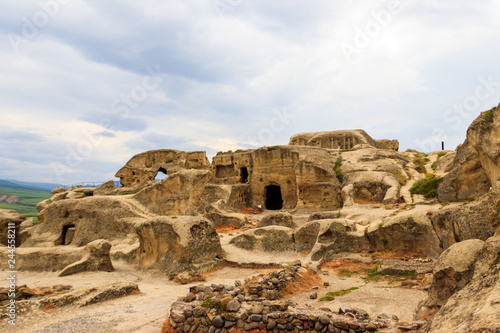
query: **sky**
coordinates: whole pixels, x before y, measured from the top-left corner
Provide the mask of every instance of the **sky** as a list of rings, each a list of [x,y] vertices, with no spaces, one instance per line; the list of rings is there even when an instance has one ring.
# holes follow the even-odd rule
[[[294,133],[364,128],[374,139],[398,139],[401,151],[411,148],[426,152],[439,150],[444,140],[446,149],[453,149],[464,141],[468,126],[480,113],[500,103],[500,1],[490,0],[473,2],[462,0],[380,0],[341,1],[331,0],[277,0],[273,1],[251,0],[109,0],[105,1],[57,0],[24,1],[4,0],[0,3],[0,178],[66,184],[107,181],[135,154],[152,149],[205,150],[209,158],[222,151],[286,144]]]

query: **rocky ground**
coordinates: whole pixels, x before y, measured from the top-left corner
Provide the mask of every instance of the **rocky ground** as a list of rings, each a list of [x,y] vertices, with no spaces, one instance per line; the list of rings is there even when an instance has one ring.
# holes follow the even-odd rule
[[[80,307],[76,305],[46,307],[18,314],[15,328],[4,322],[0,325],[0,330],[6,332],[159,332],[167,316],[171,304],[179,298],[185,296],[190,285],[213,284],[234,285],[235,280],[244,281],[251,276],[272,272],[275,268],[243,268],[224,266],[202,275],[207,281],[181,285],[158,273],[137,271],[134,267],[116,260],[113,264],[115,268],[115,272],[90,272],[61,277],[54,272],[18,272],[18,285],[26,285],[30,288],[59,284],[72,286],[73,290],[94,287],[106,282],[132,282],[138,285],[140,293]],[[323,263],[323,267],[317,270],[315,285],[309,285],[288,294],[285,299],[317,308],[326,307],[334,311],[346,306],[364,309],[373,317],[382,316],[394,317],[401,321],[412,322],[418,303],[426,297],[422,278],[409,274],[386,276],[380,273],[370,277],[367,272],[373,265],[371,256],[365,257],[345,258]],[[6,272],[1,272],[0,279],[6,280]],[[333,296],[331,300],[325,296],[340,293],[339,296]],[[399,254],[384,253],[393,257]],[[20,302],[36,302],[24,300]],[[377,259],[382,255],[377,253]],[[315,293],[317,298],[311,298]]]

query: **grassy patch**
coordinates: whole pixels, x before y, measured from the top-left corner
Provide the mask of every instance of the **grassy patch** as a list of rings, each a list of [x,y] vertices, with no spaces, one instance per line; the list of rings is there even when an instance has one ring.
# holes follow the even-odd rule
[[[380,280],[380,270],[379,270],[383,263],[382,262],[378,262],[372,269],[368,268],[365,270],[367,274],[366,280],[365,281],[366,283],[371,282],[376,282]]]
[[[359,289],[359,287],[351,287],[353,288],[339,290],[339,291],[332,292],[328,292],[324,297],[320,298],[320,301],[331,301],[335,299],[335,297],[337,297],[345,295],[350,293],[351,291]]]
[[[407,181],[407,178],[398,171],[390,171],[390,173],[394,175],[398,181],[401,186],[405,185]]]
[[[413,194],[419,194],[424,195],[425,198],[433,198],[437,196],[437,189],[439,184],[442,180],[442,178],[438,178],[433,174],[427,174],[426,178],[418,181],[410,188],[410,192],[413,196]]]
[[[354,274],[355,274],[356,271],[350,271],[345,269],[341,269],[343,270],[340,270],[338,274],[340,278],[341,277],[350,277]]]

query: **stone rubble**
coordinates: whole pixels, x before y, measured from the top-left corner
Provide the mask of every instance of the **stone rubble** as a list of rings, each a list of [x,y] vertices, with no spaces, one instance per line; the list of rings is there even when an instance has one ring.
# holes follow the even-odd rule
[[[397,327],[397,329],[414,331],[424,325],[426,322],[402,323],[394,316],[390,317],[384,314],[371,318],[365,310],[345,306],[340,308],[338,313],[334,313],[328,308],[317,309],[307,305],[303,306],[295,304],[288,300],[279,300],[279,293],[290,283],[295,281],[297,274],[308,270],[301,266],[300,262],[294,262],[294,264],[272,272],[263,277],[259,276],[247,279],[243,285],[237,280],[234,285],[201,285],[190,287],[190,292],[171,305],[169,317],[164,325],[163,332],[171,332],[186,333],[190,332],[221,333],[236,331],[283,332],[324,332],[342,333],[373,332],[383,328]]]

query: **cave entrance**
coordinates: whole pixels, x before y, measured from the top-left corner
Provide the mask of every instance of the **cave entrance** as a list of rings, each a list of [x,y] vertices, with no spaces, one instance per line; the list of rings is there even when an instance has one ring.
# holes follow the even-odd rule
[[[75,225],[64,225],[63,228],[59,244],[62,245],[68,245],[72,243],[75,232]]]
[[[244,167],[240,168],[240,182],[243,183],[248,183],[248,176],[249,176],[247,167]]]
[[[268,185],[265,189],[265,205],[266,209],[271,210],[279,210],[283,208],[283,201],[281,191],[281,187],[277,185]]]
[[[155,177],[155,181],[157,182],[162,180],[168,177],[166,169],[165,169],[162,167],[160,167]]]

